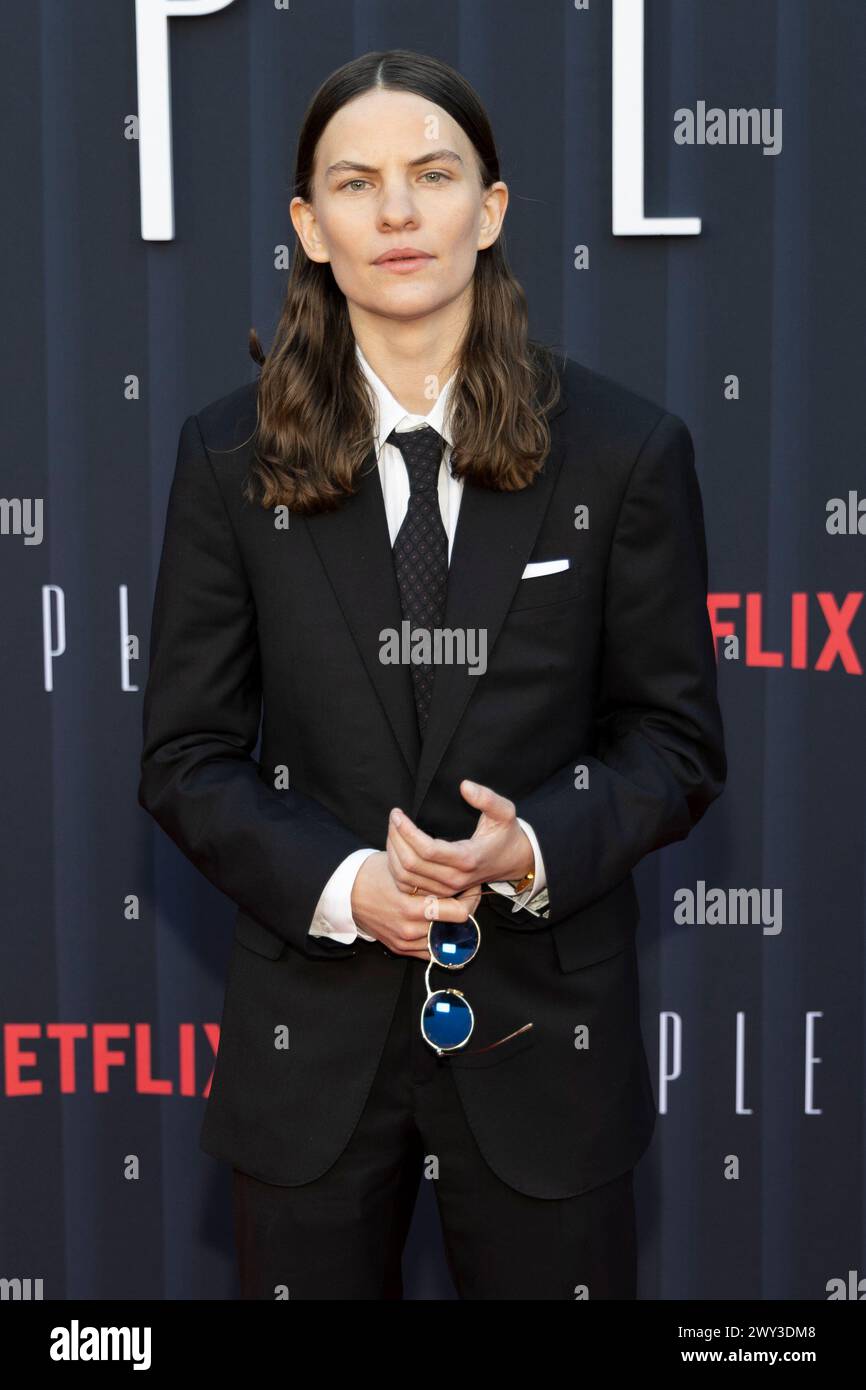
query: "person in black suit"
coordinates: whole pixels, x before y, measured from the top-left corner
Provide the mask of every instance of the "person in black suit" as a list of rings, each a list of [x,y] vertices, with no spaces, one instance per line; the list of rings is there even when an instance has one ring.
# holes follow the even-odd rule
[[[639,1020],[634,867],[648,852],[685,837],[724,787],[726,763],[708,613],[705,531],[691,435],[682,419],[603,375],[528,340],[524,299],[506,264],[502,230],[507,198],[487,117],[471,86],[438,60],[400,50],[364,55],[330,76],[314,97],[301,130],[291,213],[298,240],[282,316],[268,356],[251,334],[260,377],[187,417],[181,430],[154,603],[138,800],[187,856],[238,908],[213,1082],[202,1125],[202,1148],[231,1164],[241,1293],[246,1298],[400,1299],[401,1255],[422,1172],[434,1181],[449,1264],[460,1298],[635,1298],[636,1262],[633,1169],[652,1137],[656,1112]]]

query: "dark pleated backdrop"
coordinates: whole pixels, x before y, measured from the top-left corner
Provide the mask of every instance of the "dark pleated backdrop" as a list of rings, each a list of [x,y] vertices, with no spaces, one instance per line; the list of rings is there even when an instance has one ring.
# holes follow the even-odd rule
[[[287,13],[266,0],[237,0],[222,14],[171,21],[176,238],[168,243],[140,239],[137,143],[124,133],[137,102],[133,0],[4,0],[0,9],[0,141],[4,202],[2,495],[45,499],[44,543],[2,535],[3,919],[0,990],[4,1059],[0,1145],[0,1277],[43,1278],[45,1298],[234,1298],[228,1170],[197,1149],[211,1051],[203,1025],[218,1021],[234,913],[136,805],[141,708],[153,587],[180,424],[187,414],[255,375],[245,347],[250,324],[271,341],[286,274],[274,268],[274,246],[293,241],[287,209],[298,124],[314,87],[335,67],[365,51],[403,46],[443,57],[475,84],[491,115],[511,196],[507,250],[529,299],[533,333],[679,413],[692,428],[707,519],[711,593],[740,596],[724,613],[741,635],[740,660],[719,660],[730,764],[729,788],[688,841],[651,856],[639,868],[643,1030],[663,1114],[638,1176],[642,1298],[825,1298],[828,1279],[866,1272],[864,1248],[864,605],[850,621],[851,658],[814,669],[828,630],[817,595],[863,593],[865,537],[827,535],[825,501],[866,485],[861,428],[864,393],[864,87],[866,12],[859,0],[646,0],[646,213],[702,217],[700,237],[611,236],[611,7],[602,0],[580,13],[569,0],[293,1]],[[673,112],[706,105],[783,108],[783,152],[675,144]],[[697,885],[783,890],[783,928],[676,924],[673,894]],[[424,1182],[405,1260],[408,1298],[452,1298],[430,1184]],[[65,648],[45,689],[42,625],[44,586],[58,586],[65,604]],[[749,662],[745,645],[746,594],[761,595],[764,646],[784,653],[777,669]],[[810,624],[806,669],[791,665],[790,595],[806,593]],[[121,686],[119,608],[123,594],[141,653]],[[93,1065],[105,1045],[126,1057],[102,1091]],[[194,1040],[194,1095],[180,1095],[182,1038]],[[84,1025],[61,1068],[54,1024]],[[95,1043],[95,1024],[127,1024],[130,1034]],[[170,1094],[144,1092],[148,1043],[151,1074],[170,1083]],[[590,269],[573,269],[573,248],[588,245]],[[723,396],[728,373],[739,377],[740,400]],[[140,379],[140,399],[124,399],[127,376]],[[140,899],[138,919],[123,911],[129,894]]]

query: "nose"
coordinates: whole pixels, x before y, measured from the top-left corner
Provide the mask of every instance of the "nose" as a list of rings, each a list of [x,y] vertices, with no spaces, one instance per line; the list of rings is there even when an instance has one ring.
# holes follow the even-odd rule
[[[383,185],[378,211],[379,225],[384,228],[401,227],[408,224],[415,225],[417,221],[417,210],[411,194],[402,180],[394,180]]]

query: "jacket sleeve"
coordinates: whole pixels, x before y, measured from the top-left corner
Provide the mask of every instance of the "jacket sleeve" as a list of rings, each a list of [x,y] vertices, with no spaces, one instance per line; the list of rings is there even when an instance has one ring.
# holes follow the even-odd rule
[[[258,737],[262,697],[255,604],[236,538],[195,415],[190,415],[181,430],[153,606],[149,670],[143,705],[143,738],[138,800],[199,871],[243,910],[304,954],[321,957],[352,953],[331,943],[321,944],[309,931],[322,890],[340,861],[365,843],[314,799],[291,789],[277,790],[266,782],[251,755]]]
[[[576,748],[574,758],[516,804],[517,814],[532,823],[543,853],[549,889],[551,923],[566,918],[613,889],[647,853],[686,837],[722,790],[728,773],[716,686],[716,661],[706,602],[708,572],[703,512],[690,432],[679,416],[664,413],[638,452],[624,493],[607,564],[595,739],[592,750]],[[583,763],[588,771],[588,787],[575,787],[575,768]]]

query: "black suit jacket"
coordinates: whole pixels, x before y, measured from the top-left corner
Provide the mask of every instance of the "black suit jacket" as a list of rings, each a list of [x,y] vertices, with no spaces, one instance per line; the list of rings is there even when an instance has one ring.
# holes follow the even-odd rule
[[[275,527],[273,515],[240,496],[255,418],[255,384],[246,385],[188,417],[182,427],[154,603],[139,800],[182,851],[238,908],[215,1071],[200,1138],[203,1149],[268,1182],[293,1186],[316,1179],[334,1163],[354,1131],[376,1071],[405,970],[424,966],[363,941],[345,947],[308,936],[314,909],[330,873],[354,848],[386,846],[388,810],[399,804],[432,836],[470,837],[478,816],[459,794],[460,779],[471,778],[511,798],[538,835],[548,880],[551,912],[547,921],[489,895],[479,906],[482,947],[459,980],[477,1015],[472,1047],[481,1047],[531,1020],[535,1027],[489,1052],[454,1054],[447,1059],[480,1150],[502,1180],[530,1195],[559,1199],[604,1183],[634,1164],[649,1143],[657,1113],[640,1030],[635,935],[640,912],[630,870],[646,853],[687,835],[725,784],[726,764],[706,601],[707,569],[702,507],[689,431],[679,417],[583,366],[568,360],[562,370],[562,399],[550,414],[552,449],[538,478],[521,493],[496,493],[465,483],[451,559],[445,627],[487,629],[487,671],[481,676],[460,665],[438,665],[426,738],[419,740],[410,668],[380,662],[381,629],[400,629],[402,615],[375,455],[371,450],[356,492],[337,511]],[[564,558],[569,570],[522,580],[527,561]],[[589,528],[575,529],[575,507],[589,507]],[[289,789],[274,789],[276,769],[288,768]],[[274,1046],[280,1024],[289,1029],[289,1049]],[[574,786],[580,765],[588,769],[588,788]]]

